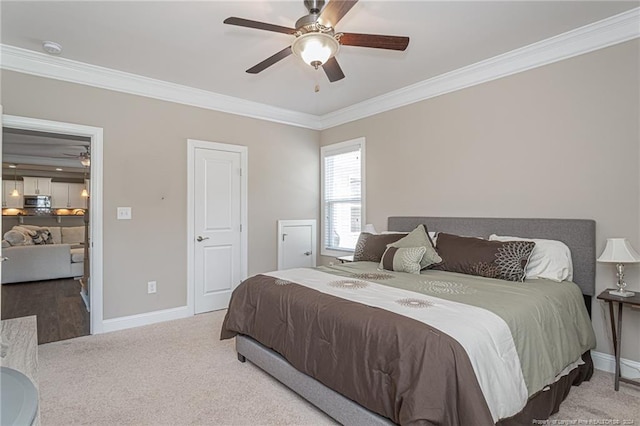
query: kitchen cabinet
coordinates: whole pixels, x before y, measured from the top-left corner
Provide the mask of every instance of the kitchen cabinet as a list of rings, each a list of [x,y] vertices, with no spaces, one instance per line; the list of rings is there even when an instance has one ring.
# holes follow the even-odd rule
[[[51,184],[51,206],[53,209],[68,208],[86,208],[86,198],[81,196],[81,193],[84,188],[84,185],[79,183],[53,182]]]
[[[23,188],[23,182],[21,181],[14,182],[14,180],[3,180],[2,205],[3,208],[23,208],[23,199],[24,195]],[[15,187],[18,191],[20,195],[16,197],[10,196]]]
[[[82,191],[85,187],[84,184],[78,183],[69,183],[69,203],[72,208],[87,208],[87,198],[81,195]]]
[[[24,195],[51,195],[51,178],[31,177],[27,177],[23,177],[24,187]]]

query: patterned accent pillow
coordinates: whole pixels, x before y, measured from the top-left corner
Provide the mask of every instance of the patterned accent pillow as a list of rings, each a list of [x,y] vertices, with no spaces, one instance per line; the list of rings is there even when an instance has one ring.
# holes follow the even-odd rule
[[[405,272],[415,274],[420,274],[421,266],[420,262],[426,251],[426,247],[423,246],[419,247],[399,248],[390,246],[385,250],[380,263],[380,268],[398,272]]]
[[[34,237],[33,235],[32,237],[33,243],[37,245],[52,244],[53,244],[53,240],[51,235],[48,229],[44,228],[41,229],[37,230],[36,229]]]
[[[529,241],[508,241],[504,242],[492,241],[471,237],[465,237],[444,233],[439,233],[436,248],[443,261],[432,269],[434,269],[512,281],[522,282],[525,277],[525,270],[535,244]]]
[[[383,234],[372,234],[363,232],[360,235],[357,242],[354,253],[354,262],[361,261],[365,261],[380,262],[387,245],[395,242],[402,238],[408,234],[403,233]]]
[[[390,246],[399,248],[420,247],[425,247],[426,251],[421,261],[421,269],[424,269],[430,266],[441,262],[442,260],[435,249],[431,239],[427,232],[426,225],[421,224],[407,235],[394,243],[390,244]]]

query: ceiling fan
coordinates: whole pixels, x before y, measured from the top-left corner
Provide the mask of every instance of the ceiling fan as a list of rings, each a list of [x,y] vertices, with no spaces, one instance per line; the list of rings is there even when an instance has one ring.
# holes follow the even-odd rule
[[[290,55],[294,54],[316,69],[322,67],[331,83],[343,79],[345,76],[335,57],[340,45],[396,50],[403,51],[408,47],[409,37],[383,35],[348,33],[335,32],[335,26],[359,0],[330,0],[324,8],[325,0],[304,0],[305,5],[310,13],[298,19],[294,28],[287,27],[234,17],[230,17],[224,20],[225,24],[233,25],[294,35],[295,39],[291,45],[254,66],[246,70],[247,73],[256,74]]]
[[[83,152],[79,154],[71,154],[63,153],[63,155],[70,157],[77,158],[84,167],[89,167],[90,165],[90,157],[91,159],[90,150],[90,146],[82,146],[85,148],[85,152]]]

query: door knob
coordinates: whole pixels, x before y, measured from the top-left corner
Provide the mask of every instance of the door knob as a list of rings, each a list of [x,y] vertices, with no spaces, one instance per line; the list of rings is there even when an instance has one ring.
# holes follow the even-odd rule
[[[310,251],[306,251],[308,252],[304,252],[305,257],[306,256],[309,256],[313,253]]]
[[[199,236],[197,238],[198,243],[199,242],[209,239],[209,237],[205,237]]]
[[[0,262],[3,262],[9,260],[9,258],[7,257],[0,257]]]

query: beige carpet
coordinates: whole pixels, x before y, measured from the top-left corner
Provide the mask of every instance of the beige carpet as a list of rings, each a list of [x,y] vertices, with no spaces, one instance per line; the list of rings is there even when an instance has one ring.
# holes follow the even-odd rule
[[[82,424],[105,425],[196,425],[231,424],[310,425],[333,424],[332,420],[252,364],[237,362],[233,341],[219,341],[218,336],[224,310],[190,318],[122,331],[46,344],[39,346],[41,419],[42,426]],[[623,384],[619,393],[613,392],[612,375],[598,371],[591,382],[575,387],[554,419],[597,420],[632,420],[640,426],[640,389]],[[583,424],[617,424],[592,422]]]

